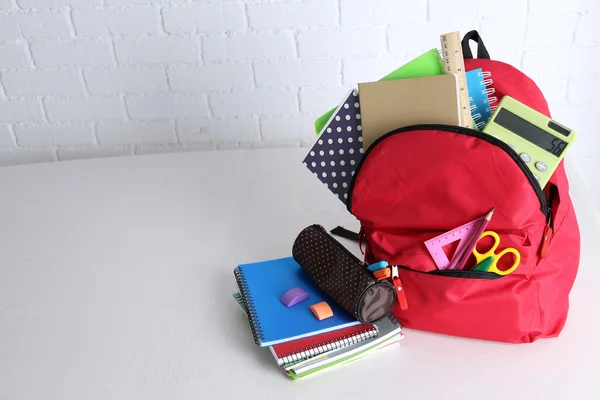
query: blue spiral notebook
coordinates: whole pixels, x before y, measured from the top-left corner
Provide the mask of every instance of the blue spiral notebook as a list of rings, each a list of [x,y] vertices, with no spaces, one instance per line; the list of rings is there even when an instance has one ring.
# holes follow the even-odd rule
[[[490,87],[493,83],[490,72],[484,72],[481,68],[469,71],[466,74],[469,97],[472,117],[474,125],[478,130],[484,129],[483,128],[491,117],[495,108],[490,104],[496,101],[496,97],[489,97],[495,93],[495,89]]]
[[[301,267],[292,257],[241,265],[236,268],[234,272],[240,293],[248,309],[248,316],[255,342],[261,347],[265,347],[356,325],[361,323],[336,304],[318,289]],[[283,305],[280,301],[281,296],[290,289],[300,287],[308,293],[308,299],[289,308]],[[320,321],[314,316],[309,306],[326,300],[333,312],[333,317]]]

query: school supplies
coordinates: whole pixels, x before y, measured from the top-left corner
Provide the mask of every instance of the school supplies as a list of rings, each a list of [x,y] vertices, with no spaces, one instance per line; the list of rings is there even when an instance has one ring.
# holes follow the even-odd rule
[[[442,61],[439,53],[437,49],[432,49],[390,73],[381,79],[381,81],[420,77],[441,75],[443,73],[442,66]],[[315,129],[317,133],[320,133],[331,118],[336,110],[335,108],[320,117],[315,121]]]
[[[462,270],[467,262],[473,250],[475,249],[477,244],[490,221],[495,211],[495,206],[482,220],[476,230],[468,239],[467,246],[463,248],[461,252],[456,252],[456,263],[451,266],[452,269]]]
[[[359,89],[361,101],[361,110],[363,145],[365,151],[380,137],[393,130],[411,125],[424,124],[435,124],[460,125],[460,108],[457,77],[453,74],[436,76],[366,83],[359,84]]]
[[[460,36],[459,32],[451,32],[440,36],[442,53],[442,57],[444,64],[444,70],[446,74],[453,74],[457,76],[458,80],[461,117],[459,125],[468,128],[472,128],[473,126],[470,109],[468,90],[465,72],[465,68]]]
[[[389,322],[383,321],[374,325],[368,324],[360,325],[268,347],[276,361],[282,368],[287,377],[293,380],[297,380],[328,369],[346,364],[377,353],[382,350],[395,348],[404,337],[401,325],[394,317],[390,315]],[[242,310],[247,314],[247,309],[240,294],[236,293],[232,295]],[[301,373],[294,370],[295,367],[303,368]],[[377,339],[384,336],[387,338],[382,341]],[[322,361],[317,364],[310,364],[314,361]]]
[[[389,278],[391,275],[391,273],[390,268],[385,268],[383,269],[378,270],[372,273],[377,280],[381,280]]]
[[[287,372],[287,376],[292,380],[296,380],[301,379],[316,373],[336,367],[348,364],[373,355],[378,354],[385,350],[399,348],[400,340],[404,339],[404,335],[400,333],[378,344],[362,349],[358,352],[340,359],[321,366],[315,367],[298,375],[293,369],[288,371]]]
[[[312,279],[317,287],[319,288],[336,303],[361,322],[366,323],[374,323],[386,317],[391,311],[395,301],[395,294],[394,289],[388,281],[377,281],[367,269],[365,264],[328,233],[322,226],[316,224],[307,227],[300,233],[294,242],[292,252],[294,259]]]
[[[375,324],[378,330],[378,336],[363,343],[360,343],[346,347],[340,350],[328,353],[324,357],[302,361],[293,365],[289,369],[298,375],[319,367],[325,365],[335,362],[364,350],[366,345],[367,346],[371,347],[379,344],[400,334],[401,332],[401,326],[394,316],[391,315]]]
[[[506,248],[497,253],[496,252],[500,244],[500,237],[495,231],[485,231],[480,237],[476,246],[474,247],[472,252],[475,257],[478,264],[473,270],[492,272],[501,275],[506,275],[511,273],[519,266],[521,258],[519,251],[512,247]],[[511,254],[515,257],[512,266],[502,270],[498,268],[498,261],[507,254]],[[479,243],[483,238],[488,236],[492,237],[494,241],[492,247],[482,253],[477,249]],[[483,268],[489,263],[488,269]],[[493,261],[489,261],[490,257]]]
[[[378,332],[377,327],[372,324],[361,324],[300,339],[269,346],[269,350],[279,365],[296,363],[306,359],[315,357],[328,352],[340,349],[377,336]],[[247,310],[240,293],[233,293],[233,297],[247,317]]]
[[[480,131],[491,117],[496,108],[494,104],[496,103],[497,99],[494,95],[496,90],[491,86],[493,82],[490,72],[484,71],[480,68],[466,73],[470,107],[474,127]]]
[[[500,103],[495,113],[482,131],[501,140],[510,146],[527,166],[541,187],[544,188],[560,162],[575,140],[577,136],[575,132],[509,96],[505,96]]]
[[[312,312],[316,318],[320,321],[333,317],[333,312],[331,308],[328,304],[328,303],[324,301],[316,304],[314,304],[309,307]]]
[[[292,288],[285,293],[280,299],[281,303],[285,305],[286,307],[290,307],[295,305],[309,298],[308,294],[301,288]]]
[[[289,257],[280,259],[241,265],[235,269],[235,275],[239,290],[248,309],[248,317],[256,344],[262,347],[297,339],[359,324],[359,322],[343,309],[331,301],[330,306],[334,314],[331,318],[321,321],[316,319],[307,305],[300,304],[296,306],[288,308],[280,302],[280,298],[290,287],[299,287],[308,293],[311,302],[330,301],[316,286],[293,258]]]
[[[475,266],[471,271],[488,272],[489,269],[494,259],[493,257],[488,257]]]
[[[332,361],[327,359],[328,363],[323,365],[313,366],[305,372],[298,373],[293,369],[287,370],[287,376],[292,380],[296,380],[304,378],[327,369],[344,365],[379,353],[385,350],[392,349],[399,347],[399,343],[404,337],[403,333],[399,333],[386,340],[369,346],[370,347],[364,346],[357,352],[337,360]]]
[[[375,263],[368,266],[368,270],[373,272],[387,267],[388,265],[389,264],[385,261],[381,261],[376,263]]]
[[[340,349],[369,339],[378,335],[378,331],[376,326],[371,324],[362,324],[352,327],[338,330],[314,336],[280,344],[268,347],[272,354],[277,361],[279,365],[289,364],[316,357],[321,354]]]
[[[466,254],[470,254],[472,247],[483,231],[492,215],[494,210],[493,210],[484,217],[479,218],[435,237],[425,242],[425,246],[430,254],[439,270],[456,269],[461,262],[461,258]],[[451,261],[444,251],[444,247],[458,241],[458,244]]]
[[[337,108],[323,129],[303,161],[304,165],[320,180],[345,204],[347,200],[349,187],[356,168],[363,155],[361,110],[358,92],[354,90],[348,93],[344,100]]]

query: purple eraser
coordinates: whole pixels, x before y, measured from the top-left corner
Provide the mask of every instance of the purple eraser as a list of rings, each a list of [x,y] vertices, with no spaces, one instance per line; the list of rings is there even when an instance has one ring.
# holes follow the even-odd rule
[[[307,292],[300,288],[296,287],[289,290],[282,296],[280,300],[282,304],[289,308],[297,304],[302,301],[306,300],[309,297]]]

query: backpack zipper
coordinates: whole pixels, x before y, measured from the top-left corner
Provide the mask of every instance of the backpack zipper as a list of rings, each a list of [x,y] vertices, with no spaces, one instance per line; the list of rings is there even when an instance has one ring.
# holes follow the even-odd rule
[[[547,200],[541,187],[523,160],[521,160],[517,153],[512,150],[509,145],[498,139],[492,136],[473,129],[441,124],[423,124],[421,125],[415,125],[397,129],[386,134],[376,140],[367,150],[357,166],[356,171],[351,181],[348,192],[347,207],[348,211],[352,213],[351,209],[352,203],[352,194],[356,179],[363,164],[373,148],[382,141],[391,136],[397,134],[410,131],[425,130],[437,130],[460,134],[478,138],[503,149],[515,162],[521,169],[533,188],[540,202],[540,210],[544,215],[548,222],[551,214]]]
[[[451,270],[435,270],[427,272],[423,271],[415,270],[404,266],[398,265],[398,268],[404,270],[417,273],[431,275],[435,275],[465,279],[475,279],[494,280],[502,278],[503,276],[491,272],[477,271]]]

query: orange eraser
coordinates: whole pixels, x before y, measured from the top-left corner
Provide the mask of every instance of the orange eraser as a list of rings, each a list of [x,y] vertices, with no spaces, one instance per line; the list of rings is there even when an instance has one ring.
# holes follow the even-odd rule
[[[388,278],[392,275],[391,274],[390,268],[384,268],[373,272],[374,277],[378,280],[380,280]]]
[[[333,316],[333,312],[331,308],[328,304],[327,302],[319,302],[321,303],[314,304],[310,306],[310,309],[318,320],[323,320],[329,318]]]

